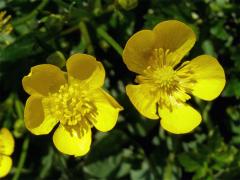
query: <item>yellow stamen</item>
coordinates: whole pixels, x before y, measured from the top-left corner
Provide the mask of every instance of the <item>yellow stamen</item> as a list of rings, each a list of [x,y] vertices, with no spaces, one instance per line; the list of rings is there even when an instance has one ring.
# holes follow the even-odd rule
[[[44,110],[46,114],[50,114],[54,117],[60,120],[60,122],[65,128],[67,130],[71,133],[78,133],[78,136],[81,136],[89,130],[89,127],[92,127],[92,122],[95,121],[95,117],[97,113],[97,110],[93,102],[89,99],[87,94],[90,93],[83,90],[83,89],[79,83],[75,82],[74,83],[62,85],[57,93],[51,94],[47,97],[43,99],[43,104]]]
[[[192,69],[188,69],[185,71],[178,72],[181,68],[185,66],[187,62],[182,64],[184,65],[175,70],[172,66],[167,64],[167,58],[174,58],[169,50],[164,51],[161,47],[160,49],[155,49],[152,57],[151,58],[151,65],[147,67],[142,75],[137,76],[135,81],[140,84],[146,83],[147,84],[154,84],[156,88],[153,89],[151,93],[153,93],[159,100],[158,105],[162,107],[166,107],[170,109],[176,104],[185,102],[191,97],[187,94],[192,90],[189,84],[193,85],[196,81],[192,77],[193,72]]]

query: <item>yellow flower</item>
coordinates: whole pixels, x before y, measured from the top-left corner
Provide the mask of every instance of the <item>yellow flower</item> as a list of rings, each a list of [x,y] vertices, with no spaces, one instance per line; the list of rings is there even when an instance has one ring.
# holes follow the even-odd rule
[[[93,126],[97,129],[103,132],[109,131],[115,126],[119,111],[123,109],[114,99],[101,88],[104,83],[105,73],[104,68],[101,63],[97,61],[94,57],[84,54],[75,54],[68,59],[66,65],[67,73],[63,72],[56,66],[48,64],[39,65],[32,67],[29,75],[24,77],[22,81],[23,87],[26,92],[31,95],[27,100],[24,113],[24,118],[27,129],[36,135],[48,134],[52,130],[55,125],[59,123],[59,125],[53,135],[53,141],[57,149],[63,153],[70,155],[81,156],[85,154],[89,151],[91,143],[91,129]]]
[[[7,34],[9,34],[12,30],[13,29],[11,24],[9,22],[11,18],[11,16],[9,15],[5,17],[6,13],[6,11],[0,11],[0,33]]]
[[[0,131],[0,178],[1,178],[7,175],[11,169],[12,165],[12,160],[10,156],[13,152],[14,148],[14,139],[11,133],[8,129],[4,128],[3,127]]]
[[[214,57],[207,55],[202,55],[195,58],[190,61],[186,61],[179,66],[181,60],[193,46],[196,40],[195,35],[191,28],[181,22],[174,20],[170,20],[159,23],[151,30],[143,30],[136,33],[128,40],[123,52],[123,59],[129,70],[138,74],[135,81],[139,85],[127,85],[126,91],[131,101],[138,111],[144,116],[151,119],[157,119],[161,118],[161,126],[166,130],[176,134],[188,133],[200,124],[201,120],[201,115],[194,109],[185,102],[190,99],[190,95],[194,95],[201,99],[209,101],[219,96],[225,85],[225,75],[222,67]]]

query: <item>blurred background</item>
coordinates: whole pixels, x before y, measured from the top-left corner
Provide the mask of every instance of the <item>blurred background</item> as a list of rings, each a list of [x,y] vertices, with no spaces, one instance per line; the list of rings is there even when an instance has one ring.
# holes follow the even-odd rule
[[[75,179],[121,179],[142,180],[213,179],[224,179],[228,180],[240,178],[240,84],[240,1],[234,0],[123,0],[0,0],[0,11],[6,11],[5,15],[0,16],[0,127],[7,127],[13,133],[15,140],[15,149],[13,155],[13,166],[11,172],[5,179],[44,180],[58,179],[62,180]],[[192,133],[182,135],[173,135],[160,128],[159,121],[154,121],[143,118],[134,108],[125,93],[125,86],[134,80],[135,74],[129,71],[123,62],[121,57],[122,49],[129,38],[132,34],[144,28],[151,29],[158,23],[170,19],[176,19],[186,23],[191,26],[197,35],[198,39],[194,47],[185,59],[190,59],[202,54],[209,54],[217,58],[225,70],[227,83],[223,93],[215,101],[207,102],[192,98],[190,104],[202,113],[203,121]],[[54,64],[64,69],[66,59],[72,54],[77,52],[86,53],[93,55],[104,64],[106,71],[106,79],[104,87],[124,106],[125,110],[121,112],[117,125],[112,131],[105,133],[94,131],[92,148],[86,156],[78,158],[64,155],[57,151],[52,142],[52,133],[44,136],[35,136],[25,129],[23,118],[24,105],[28,96],[22,89],[21,80],[23,76],[28,74],[31,67],[38,64],[49,63]]]

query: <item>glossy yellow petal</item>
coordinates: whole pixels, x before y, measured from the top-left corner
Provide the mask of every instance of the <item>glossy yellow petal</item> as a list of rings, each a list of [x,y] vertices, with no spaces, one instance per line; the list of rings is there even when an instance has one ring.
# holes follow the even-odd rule
[[[193,87],[192,94],[204,100],[212,100],[219,96],[223,89],[225,85],[225,76],[223,68],[221,66],[215,58],[211,56],[207,55],[202,55],[193,59],[189,64],[185,66],[182,70],[189,69],[193,70],[193,75],[190,77],[197,81],[196,82]]]
[[[157,114],[157,104],[158,98],[157,98],[155,93],[154,92],[155,89],[154,86],[147,84],[141,84],[139,85],[127,85],[126,88],[126,92],[130,100],[137,110],[144,116],[150,119],[157,119],[159,118]]]
[[[92,56],[85,54],[73,54],[67,61],[67,65],[66,63],[69,78],[69,82],[71,82],[71,78],[77,79],[81,81],[82,85],[83,83],[87,86],[86,88],[94,89],[97,88],[101,87],[104,84],[105,72],[103,65],[99,62]]]
[[[10,131],[6,128],[2,128],[0,131],[0,154],[9,155],[11,155],[13,153],[14,147],[14,139]]]
[[[0,154],[0,178],[4,177],[10,172],[12,165],[12,159],[8,156],[7,156]]]
[[[155,34],[157,41],[156,40],[157,45],[155,45],[159,48],[161,48],[164,50],[170,50],[170,52],[174,52],[173,56],[170,58],[168,58],[168,60],[167,64],[173,66],[177,65],[180,61],[188,52],[193,46],[196,40],[196,38],[195,34],[190,27],[183,23],[179,21],[175,20],[171,20],[167,21],[164,21],[155,26],[153,30]]]
[[[149,61],[154,49],[155,45],[155,34],[150,30],[143,30],[134,34],[127,42],[125,47],[123,51],[123,60],[126,65],[127,65],[128,69],[139,74],[140,74],[147,68]]]
[[[42,97],[37,95],[31,95],[27,100],[24,112],[24,119],[26,127],[26,128],[34,134],[37,135],[48,134],[58,122],[58,120],[54,118],[49,115],[45,116],[46,112],[45,114],[42,103]]]
[[[26,76],[23,78],[22,83],[24,89],[28,94],[32,95],[37,93],[43,95],[48,95],[48,93],[53,93],[57,91],[58,91],[60,86],[66,83],[66,78],[65,80],[64,74],[59,68],[53,65],[47,64],[41,64],[43,65],[38,65],[31,68],[31,72]]]
[[[78,136],[76,132],[74,130],[72,135],[62,126],[60,125],[56,130],[54,133],[53,137],[53,141],[57,149],[61,152],[65,154],[77,156],[82,156],[86,154],[90,150],[91,140],[91,129],[89,128],[87,132],[80,138]]]
[[[171,112],[168,108],[159,109],[159,115],[161,118],[161,126],[166,130],[172,133],[177,134],[182,134],[191,132],[192,130],[200,124],[201,120],[201,115],[194,109],[190,106],[185,104],[181,104],[178,106],[173,108]]]
[[[115,125],[117,121],[119,112],[121,110],[123,110],[122,106],[120,106],[116,100],[106,92],[104,90],[100,89],[93,94],[92,99],[94,100],[94,104],[96,107],[96,112],[92,118],[91,120],[93,124],[96,128],[97,129],[103,132],[105,132],[111,130]]]

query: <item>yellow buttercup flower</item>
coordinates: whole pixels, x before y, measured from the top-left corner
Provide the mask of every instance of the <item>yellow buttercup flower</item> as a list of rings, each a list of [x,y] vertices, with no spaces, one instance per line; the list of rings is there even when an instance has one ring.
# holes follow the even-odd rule
[[[36,135],[48,134],[56,124],[59,124],[53,136],[53,141],[57,149],[63,153],[70,155],[81,156],[85,154],[89,151],[91,143],[91,129],[93,126],[97,129],[103,132],[109,131],[115,126],[119,111],[123,109],[112,97],[100,87],[104,84],[105,74],[104,67],[92,56],[84,54],[75,54],[68,59],[66,65],[67,73],[63,72],[56,66],[48,64],[39,65],[32,67],[29,75],[23,78],[22,83],[25,91],[31,95],[27,100],[24,113],[24,118],[27,129]]]
[[[8,129],[4,128],[3,127],[0,131],[0,178],[4,177],[5,176],[10,172],[12,165],[12,160],[10,156],[13,152],[14,148],[14,139],[11,133]]]
[[[195,58],[190,61],[186,61],[179,65],[181,60],[193,46],[196,40],[196,37],[192,29],[185,24],[176,20],[170,20],[159,23],[151,30],[143,30],[136,33],[128,40],[123,52],[123,59],[129,70],[138,74],[135,81],[139,85],[127,85],[126,92],[136,109],[144,116],[151,119],[157,119],[161,118],[161,126],[166,130],[176,134],[188,133],[200,124],[201,120],[201,115],[194,109],[185,102],[190,99],[191,94],[201,99],[209,101],[219,96],[225,85],[225,75],[222,67],[214,57],[207,55],[202,55]]]

